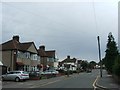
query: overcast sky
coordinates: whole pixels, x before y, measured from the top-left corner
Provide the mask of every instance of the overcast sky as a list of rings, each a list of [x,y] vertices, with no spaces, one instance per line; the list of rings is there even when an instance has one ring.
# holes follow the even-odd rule
[[[45,45],[47,51],[48,50],[56,50],[56,54],[59,59],[62,60],[68,55],[70,55],[72,59],[74,57],[79,59],[94,60],[98,62],[98,50],[97,37],[99,34],[101,41],[101,47],[102,57],[104,57],[106,48],[107,38],[109,32],[112,32],[116,42],[118,43],[118,5],[117,0],[110,0],[113,2],[104,2],[106,1],[98,2],[94,0],[93,1],[95,2],[88,2],[89,0],[85,2],[25,2],[6,2],[2,3],[2,12],[0,8],[0,10],[2,13],[2,39],[1,43],[5,42],[11,39],[13,35],[19,35],[20,37],[20,42],[29,42],[34,41],[35,44],[38,49],[40,45]]]

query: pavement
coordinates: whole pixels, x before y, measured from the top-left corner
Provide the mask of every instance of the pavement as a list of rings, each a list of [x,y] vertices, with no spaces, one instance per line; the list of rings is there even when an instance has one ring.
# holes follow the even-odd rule
[[[101,90],[120,90],[120,84],[115,81],[112,76],[113,75],[109,75],[106,70],[102,70],[102,77],[98,76],[96,81],[96,85],[95,83],[96,87],[97,87]]]

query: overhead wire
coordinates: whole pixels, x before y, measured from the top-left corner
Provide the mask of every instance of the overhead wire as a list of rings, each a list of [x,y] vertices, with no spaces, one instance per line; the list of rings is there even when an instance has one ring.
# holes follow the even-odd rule
[[[94,0],[93,1],[93,11],[95,22],[95,28],[97,32],[98,30],[98,26],[97,19],[96,15],[95,4]]]
[[[73,27],[66,25],[62,23],[49,18],[36,13],[32,13],[31,11],[24,10],[26,9],[19,8],[9,4],[8,2],[6,3],[7,2],[2,3],[13,8],[20,10],[25,13],[28,13],[34,16],[37,16],[39,20],[40,19],[42,19],[39,17],[42,17],[43,20],[43,18],[54,24],[58,24],[66,28],[67,29],[68,28],[72,29],[70,28],[74,28]]]

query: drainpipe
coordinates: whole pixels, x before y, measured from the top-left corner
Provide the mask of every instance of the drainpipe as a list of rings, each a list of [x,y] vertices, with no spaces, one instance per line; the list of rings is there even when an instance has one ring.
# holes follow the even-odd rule
[[[13,70],[16,70],[16,66],[17,56],[17,50],[14,50],[14,58],[12,63],[13,65],[12,64]]]
[[[12,49],[11,52],[11,59],[10,66],[8,69],[8,72],[10,67],[10,69],[11,71],[12,69],[12,60],[13,62],[12,58],[13,60],[12,55]]]

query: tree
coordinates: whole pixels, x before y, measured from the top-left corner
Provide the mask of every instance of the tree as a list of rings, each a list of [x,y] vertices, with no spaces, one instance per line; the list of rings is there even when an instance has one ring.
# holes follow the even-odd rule
[[[95,68],[93,67],[95,67],[97,63],[94,61],[92,61],[88,64],[90,64],[90,68],[93,69]]]
[[[118,76],[120,77],[120,55],[116,57],[118,58],[115,59],[115,64],[113,66],[113,73]]]
[[[106,52],[104,60],[104,63],[106,68],[109,73],[112,73],[112,69],[115,62],[115,58],[117,57],[119,53],[118,52],[117,46],[113,36],[111,32],[110,32],[108,36],[108,39],[107,48],[105,52]]]
[[[82,69],[86,71],[86,70],[88,66],[88,62],[86,61],[82,61],[81,65]]]

